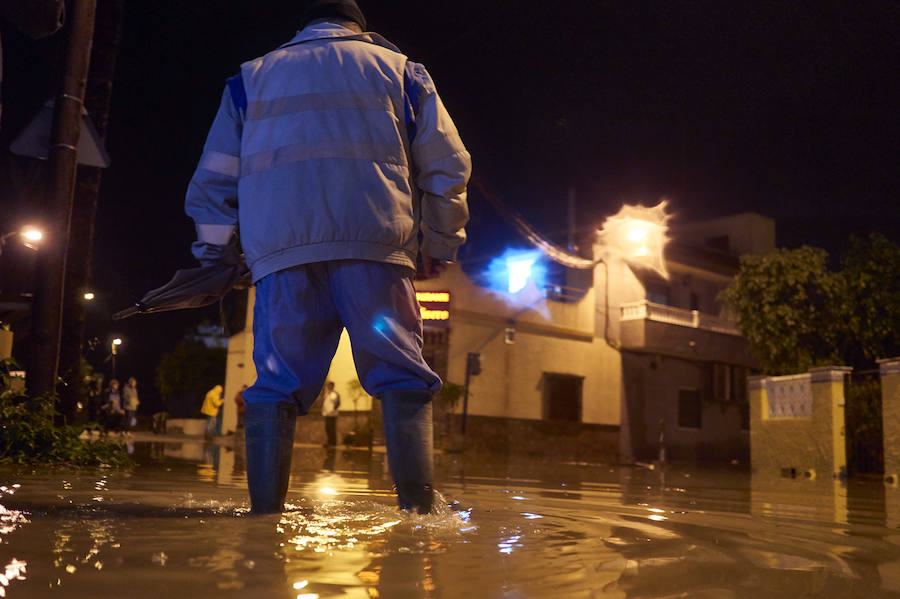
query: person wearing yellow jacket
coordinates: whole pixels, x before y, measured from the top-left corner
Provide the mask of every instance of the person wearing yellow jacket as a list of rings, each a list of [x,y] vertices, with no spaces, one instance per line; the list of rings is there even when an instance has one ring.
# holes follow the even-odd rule
[[[222,397],[223,389],[222,385],[217,385],[210,389],[207,393],[201,408],[201,413],[207,417],[205,436],[208,439],[212,437],[215,430],[216,422],[219,410],[223,403]]]

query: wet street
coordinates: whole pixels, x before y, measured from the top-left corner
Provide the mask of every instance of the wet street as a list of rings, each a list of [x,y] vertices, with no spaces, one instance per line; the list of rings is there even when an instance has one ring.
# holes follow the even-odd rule
[[[288,502],[292,508],[281,516],[249,517],[242,450],[220,445],[136,441],[132,446],[138,465],[132,472],[20,470],[5,467],[0,475],[0,597],[272,597],[302,599],[337,597],[534,597],[703,598],[900,597],[900,490],[875,481],[842,484],[833,480],[760,478],[739,467],[712,469],[676,466],[655,469],[597,464],[545,463],[527,457],[439,455],[437,487],[448,506],[432,516],[409,516],[395,510],[383,453],[297,445]]]

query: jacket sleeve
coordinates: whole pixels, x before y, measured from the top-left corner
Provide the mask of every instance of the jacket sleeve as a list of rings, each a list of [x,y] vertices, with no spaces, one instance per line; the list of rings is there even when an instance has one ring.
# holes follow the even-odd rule
[[[471,159],[461,140],[456,128],[440,99],[430,76],[422,65],[409,61],[406,68],[407,95],[412,107],[414,124],[410,131],[411,142],[410,147],[416,178],[415,182],[422,195],[423,253],[434,258],[444,260],[455,260],[458,247],[464,243],[466,238],[464,227],[469,217],[466,195],[466,188],[471,172]]]
[[[240,172],[240,153],[242,121],[232,101],[230,92],[227,86],[223,93],[221,104],[208,135],[200,160],[188,187],[185,203],[185,212],[196,222],[197,240],[192,245],[192,253],[204,266],[235,261],[237,252],[229,252],[229,246],[238,218],[238,183]]]

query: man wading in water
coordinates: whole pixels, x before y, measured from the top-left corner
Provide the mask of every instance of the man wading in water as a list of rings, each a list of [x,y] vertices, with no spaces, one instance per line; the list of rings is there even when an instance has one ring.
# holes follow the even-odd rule
[[[364,33],[366,20],[354,0],[314,0],[307,5],[297,35],[278,49],[242,65],[241,72],[229,80],[186,197],[186,212],[195,221],[198,238],[192,250],[203,266],[236,260],[232,237],[238,223],[241,244],[256,287],[253,356],[259,378],[245,391],[248,486],[253,513],[281,512],[287,490],[296,417],[308,412],[325,380],[343,326],[349,331],[354,361],[364,390],[381,400],[388,457],[401,508],[427,513],[432,507],[432,397],[442,383],[422,358],[422,326],[412,281],[419,249],[427,275],[434,275],[455,258],[468,218],[466,187],[471,168],[470,158],[426,71],[378,34]]]

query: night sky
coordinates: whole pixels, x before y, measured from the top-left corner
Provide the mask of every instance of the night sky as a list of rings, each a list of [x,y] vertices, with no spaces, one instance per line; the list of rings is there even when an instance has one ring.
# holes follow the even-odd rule
[[[426,65],[473,158],[474,177],[550,236],[564,233],[567,189],[575,188],[579,225],[589,229],[626,202],[653,202],[668,195],[677,222],[752,210],[776,218],[779,245],[794,247],[804,243],[840,252],[850,235],[877,231],[900,243],[900,109],[900,2],[709,2],[705,1],[539,2],[376,2],[360,0],[370,27],[395,43],[412,59]],[[226,80],[241,64],[292,38],[300,9],[297,1],[250,2],[231,0],[209,3],[157,0],[128,3],[107,146],[114,163],[104,174],[95,250],[94,283],[108,312],[125,306],[167,279],[176,268],[194,265],[189,250],[194,228],[182,209],[184,195]],[[198,314],[177,314],[133,319],[114,326],[97,314],[94,326],[119,330],[140,352],[123,351],[121,363],[148,381],[161,351],[169,350]],[[497,236],[496,217],[478,193],[471,192],[471,243],[461,257],[477,255],[480,240]]]

